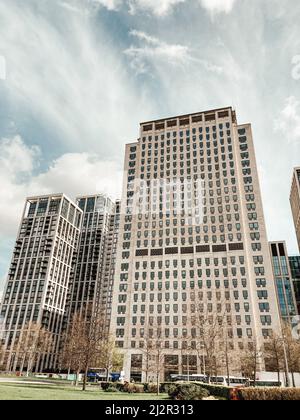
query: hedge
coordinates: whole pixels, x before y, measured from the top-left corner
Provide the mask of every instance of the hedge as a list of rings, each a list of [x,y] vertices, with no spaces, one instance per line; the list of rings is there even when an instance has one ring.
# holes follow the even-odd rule
[[[300,400],[300,388],[242,388],[238,390],[238,395],[240,400],[250,401],[253,400],[267,401],[282,400]]]
[[[213,385],[202,383],[197,382],[193,383],[185,383],[181,382],[183,383],[177,383],[173,384],[173,388],[175,386],[177,389],[177,393],[178,391],[178,387],[182,387],[184,389],[188,386],[195,386],[203,390],[207,391],[208,395],[212,396],[218,399],[229,400],[231,399],[231,395],[233,388],[216,385]],[[174,390],[170,389],[172,390],[168,394],[172,397]]]
[[[153,383],[141,384],[130,384],[126,383],[126,384],[119,383],[105,382],[101,382],[100,385],[101,389],[105,391],[109,388],[115,388],[120,392],[133,392],[127,388],[131,385],[132,386],[136,385],[139,386],[138,392],[140,393],[141,391],[141,387],[143,387],[143,392],[148,393],[157,393],[157,384]],[[168,394],[170,390],[174,390],[177,384],[173,383],[161,383],[160,386],[160,393],[166,393]]]
[[[225,399],[226,400],[230,400],[231,398],[231,393],[233,389],[234,388],[218,385],[214,385],[203,383],[197,383],[197,385],[198,385],[205,389],[209,392],[211,396],[213,396],[217,398]]]
[[[105,382],[101,382],[101,388],[105,391],[109,388],[116,388],[120,392],[139,393],[143,392],[157,394],[157,386],[155,383],[143,384],[128,384]],[[222,386],[206,384],[197,382],[199,383],[191,383],[208,391],[210,395],[220,399],[230,400],[232,388]],[[179,385],[190,385],[186,383],[179,383],[170,382],[166,383],[160,383],[160,393],[168,393],[170,396]],[[136,386],[136,388],[133,387]]]
[[[205,398],[209,397],[209,391],[198,385],[193,383],[187,383],[183,384],[177,384],[174,388],[173,390],[170,390],[169,395],[170,396],[172,400],[189,401],[198,400],[202,400]]]

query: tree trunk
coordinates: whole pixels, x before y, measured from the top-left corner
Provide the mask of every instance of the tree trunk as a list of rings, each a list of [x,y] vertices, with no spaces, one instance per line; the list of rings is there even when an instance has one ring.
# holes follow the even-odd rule
[[[295,378],[294,371],[290,372],[292,373],[292,379],[293,387],[296,388]]]
[[[256,383],[257,369],[257,356],[255,356],[255,359],[254,364],[255,362],[254,371],[254,387],[256,387]]]
[[[79,380],[80,370],[78,369],[76,373],[76,377],[75,386],[77,387],[79,384]]]
[[[226,351],[226,362],[227,378],[227,384],[230,388],[230,374],[229,359],[227,349]]]
[[[25,356],[23,358],[22,364],[20,370],[20,375],[23,376],[25,362],[26,358],[26,353]]]
[[[85,370],[84,375],[83,386],[82,391],[86,391],[87,383],[88,367],[88,365]]]

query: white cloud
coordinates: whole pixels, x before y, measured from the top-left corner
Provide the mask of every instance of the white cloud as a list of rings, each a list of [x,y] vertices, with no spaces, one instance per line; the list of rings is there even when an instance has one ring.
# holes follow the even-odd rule
[[[30,173],[33,169],[34,162],[35,158],[39,155],[39,148],[34,146],[29,148],[24,143],[20,136],[17,136],[11,139],[2,139],[0,143],[0,165],[1,181],[8,176],[12,176],[14,178],[23,173]]]
[[[178,45],[171,45],[164,42],[143,32],[134,30],[130,34],[142,41],[143,45],[138,47],[132,46],[123,52],[132,60],[131,64],[138,74],[146,71],[148,62],[152,62],[153,65],[156,62],[166,62],[172,65],[183,65],[188,62],[191,58],[188,46]]]
[[[0,237],[11,236],[15,235],[18,227],[24,201],[27,196],[63,192],[75,199],[77,195],[103,192],[114,198],[120,198],[123,172],[116,162],[103,160],[97,155],[85,153],[72,153],[63,155],[51,163],[46,171],[36,173],[39,167],[40,155],[39,148],[26,146],[23,140],[18,136],[13,138],[0,140],[0,165],[1,195],[6,198],[0,201]]]
[[[183,68],[191,64],[199,64],[205,68],[206,70],[218,73],[222,73],[222,68],[202,59],[195,57],[192,50],[188,46],[177,44],[169,44],[161,40],[142,31],[133,30],[129,33],[140,42],[140,46],[132,46],[123,52],[131,59],[131,65],[138,75],[149,71],[150,66],[170,65],[174,66],[178,66]]]
[[[172,12],[174,8],[178,5],[182,3],[189,2],[186,0],[126,0],[129,5],[129,9],[130,13],[134,14],[138,11],[146,11],[158,16],[164,16]],[[202,7],[213,13],[220,13],[222,12],[229,13],[232,9],[236,1],[237,0],[199,0]]]
[[[102,6],[106,7],[109,10],[117,10],[122,3],[122,0],[89,0],[96,4],[98,3]]]
[[[174,7],[179,4],[185,2],[185,0],[128,0],[129,8],[131,14],[135,14],[138,11],[147,11],[152,13],[158,16],[163,16],[171,12]]]
[[[89,14],[99,8],[103,7],[111,11],[117,11],[123,4],[124,0],[59,0],[59,5],[71,11],[78,13],[85,14]]]
[[[282,132],[284,138],[289,141],[293,141],[300,140],[300,102],[295,96],[291,96],[286,99],[285,104],[279,116],[275,121],[275,129]]]
[[[200,0],[202,7],[213,13],[218,13],[222,12],[229,13],[232,9],[234,5],[236,2],[236,0]]]

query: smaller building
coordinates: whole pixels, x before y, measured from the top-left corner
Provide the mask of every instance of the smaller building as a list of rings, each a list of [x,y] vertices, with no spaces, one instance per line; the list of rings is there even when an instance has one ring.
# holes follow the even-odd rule
[[[289,259],[286,246],[286,244],[283,240],[282,242],[270,242],[270,250],[272,261],[273,270],[274,278],[277,294],[278,304],[279,308],[279,312],[283,321],[286,322],[292,323],[293,318],[298,314],[297,309],[295,296],[292,279],[292,276],[289,263]]]
[[[291,273],[295,297],[297,305],[298,314],[300,314],[300,255],[296,256],[290,256],[289,258],[289,262]]]
[[[0,311],[0,316],[3,320],[3,332],[2,343],[5,351],[1,357],[0,364],[8,371],[18,371],[30,366],[32,357],[28,343],[31,330],[34,324],[42,326],[51,338],[51,344],[44,349],[35,362],[35,371],[55,370],[58,364],[62,333],[66,320],[66,304],[69,292],[69,280],[74,253],[77,249],[81,223],[82,211],[79,207],[63,194],[53,194],[44,196],[30,197],[26,199],[25,205],[9,271]],[[20,343],[26,343],[28,351],[21,348]]]
[[[292,183],[290,198],[290,201],[291,207],[297,238],[299,249],[300,251],[300,167],[294,169]]]

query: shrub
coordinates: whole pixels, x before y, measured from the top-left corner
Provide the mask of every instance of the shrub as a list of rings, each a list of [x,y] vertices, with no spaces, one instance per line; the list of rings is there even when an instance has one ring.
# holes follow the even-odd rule
[[[158,388],[157,384],[151,383],[147,384],[145,384],[144,387],[144,392],[149,393],[154,393],[152,394],[156,393],[157,395]]]
[[[300,400],[300,388],[243,388],[238,391],[238,393],[240,400],[247,400],[245,401],[254,400],[272,401],[279,400]]]
[[[218,385],[205,384],[199,383],[198,385],[207,390],[210,394],[211,395],[217,398],[228,400],[230,401],[232,388]]]
[[[140,384],[138,384],[126,383],[124,386],[124,392],[133,393],[144,393],[144,385]]]
[[[140,384],[130,384],[128,388],[128,392],[131,393],[144,393],[144,385]]]
[[[128,383],[130,382],[125,382],[124,386],[123,387],[123,392],[129,392],[129,388],[130,388],[132,384]]]
[[[176,384],[172,382],[168,383],[162,383],[160,386],[160,392],[162,393],[166,393],[168,394],[176,388]]]
[[[126,386],[122,383],[115,383],[115,386],[119,392],[124,392],[124,387]]]
[[[195,384],[177,384],[173,391],[171,389],[169,394],[172,399],[175,400],[187,401],[198,400],[209,397],[209,392],[205,389]]]
[[[118,392],[118,389],[116,387],[112,386],[108,387],[106,390],[105,388],[105,392],[110,393],[114,393]]]
[[[101,389],[105,391],[111,386],[111,383],[107,382],[101,382],[100,385]]]

